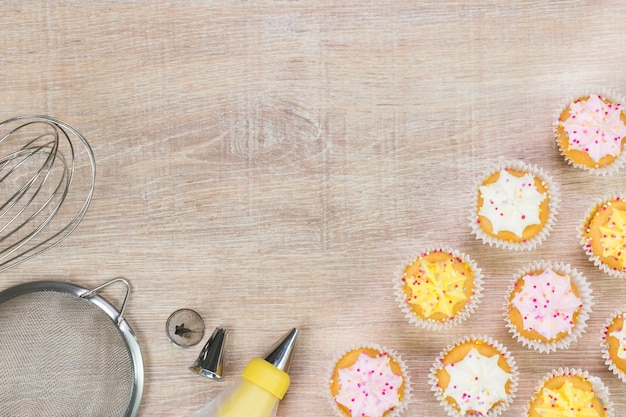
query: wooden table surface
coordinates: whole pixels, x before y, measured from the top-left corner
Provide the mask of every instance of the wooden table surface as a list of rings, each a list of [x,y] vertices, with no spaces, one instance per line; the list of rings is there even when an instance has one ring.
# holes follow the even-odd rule
[[[63,244],[2,274],[0,288],[41,279],[59,279],[91,288],[121,274],[134,286],[126,316],[137,335],[145,361],[145,384],[140,416],[184,416],[204,405],[235,380],[249,359],[262,353],[292,326],[302,329],[291,371],[292,385],[278,412],[279,416],[332,416],[325,383],[331,358],[347,346],[361,342],[376,343],[397,351],[409,367],[415,399],[406,416],[444,416],[427,382],[427,371],[443,347],[464,335],[485,334],[498,340],[512,351],[521,371],[518,395],[506,415],[520,414],[540,377],[555,367],[582,367],[602,379],[609,388],[619,417],[626,415],[626,386],[608,371],[600,356],[599,337],[607,317],[625,301],[626,281],[603,274],[586,259],[575,230],[593,200],[626,187],[626,169],[610,177],[598,177],[566,165],[552,139],[552,122],[564,100],[587,89],[607,88],[626,95],[626,3],[620,0],[500,1],[214,1],[5,1],[0,16],[1,119],[27,114],[48,114],[72,124],[88,138],[98,163],[94,200],[81,224]],[[488,247],[472,237],[468,224],[472,187],[485,166],[500,156],[543,166],[561,188],[562,206],[550,238],[534,251],[519,253]],[[514,272],[537,258],[567,262],[589,278],[596,302],[585,335],[567,350],[547,355],[528,350],[507,334],[502,316],[503,299]],[[486,274],[483,302],[468,322],[449,330],[434,333],[408,324],[395,301],[391,281],[396,270],[424,246],[438,241],[471,255]],[[232,330],[226,346],[225,384],[211,382],[188,371],[202,345],[183,350],[170,344],[164,330],[167,317],[178,308],[193,308],[203,316],[209,334],[217,325]]]

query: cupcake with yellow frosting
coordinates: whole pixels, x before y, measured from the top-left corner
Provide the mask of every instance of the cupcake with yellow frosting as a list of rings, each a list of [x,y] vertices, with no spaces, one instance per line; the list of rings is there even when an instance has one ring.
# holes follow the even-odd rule
[[[394,286],[397,298],[401,309],[410,322],[424,328],[437,330],[453,326],[463,321],[475,310],[481,299],[482,283],[482,274],[476,263],[465,254],[446,246],[429,246],[416,257],[403,265],[394,278]]]
[[[341,353],[334,361],[330,372],[329,391],[332,407],[338,417],[397,417],[405,410],[410,400],[411,390],[407,367],[397,353],[374,344],[367,344],[352,347]]]
[[[476,186],[475,197],[475,207],[471,210],[470,223],[473,234],[479,239],[492,246],[516,250],[531,250],[547,238],[555,222],[559,200],[557,187],[546,172],[534,165],[527,164],[521,161],[503,161],[484,172]]]
[[[514,360],[506,348],[493,339],[483,336],[472,336],[461,339],[444,349],[430,370],[429,379],[431,387],[440,403],[451,417],[479,416],[490,417],[498,416],[508,409],[515,395],[517,387],[518,371]]]
[[[506,325],[515,338],[525,346],[543,352],[549,353],[559,349],[567,349],[570,344],[578,339],[585,330],[593,302],[592,291],[587,281],[581,273],[567,264],[543,261],[536,261],[519,271],[515,276],[509,288],[505,308]]]
[[[624,157],[623,152],[626,141],[626,114],[623,107],[624,99],[616,94],[606,92],[602,94],[591,93],[582,95],[571,101],[560,112],[556,122],[554,131],[557,144],[560,152],[571,165],[599,175],[611,174],[619,169],[624,163]]]
[[[601,345],[603,358],[605,359],[605,363],[614,374],[622,381],[626,383],[626,306],[623,306],[614,312],[605,325],[602,334]]]
[[[585,371],[578,369],[559,368],[547,374],[540,382],[527,406],[527,417],[612,417],[614,413],[613,406],[610,400],[608,389],[599,378],[591,376]]]
[[[602,270],[613,276],[620,277],[626,277],[626,201],[622,195],[612,195],[596,202],[588,212],[579,230],[579,236],[584,249],[592,262]]]

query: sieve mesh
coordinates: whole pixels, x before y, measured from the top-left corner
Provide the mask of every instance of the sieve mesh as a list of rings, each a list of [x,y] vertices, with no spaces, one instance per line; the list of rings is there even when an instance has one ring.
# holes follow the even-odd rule
[[[126,416],[131,400],[134,383],[134,370],[132,356],[124,338],[114,321],[101,309],[89,301],[69,293],[44,290],[22,294],[0,303],[0,367],[2,375],[0,379],[0,416],[85,417]]]

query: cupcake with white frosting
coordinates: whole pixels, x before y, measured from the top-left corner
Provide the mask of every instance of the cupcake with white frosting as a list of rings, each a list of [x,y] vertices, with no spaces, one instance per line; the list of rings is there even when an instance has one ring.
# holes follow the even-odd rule
[[[494,417],[499,415],[509,408],[517,390],[518,376],[517,366],[512,356],[504,346],[489,337],[483,336],[470,336],[461,339],[444,349],[430,370],[429,378],[431,387],[440,403],[451,417],[479,416]]]
[[[527,164],[521,161],[502,161],[484,172],[475,188],[475,205],[471,212],[470,221],[472,232],[479,239],[492,246],[516,250],[529,250],[534,248],[548,237],[556,219],[559,200],[557,187],[546,172],[534,165]]]

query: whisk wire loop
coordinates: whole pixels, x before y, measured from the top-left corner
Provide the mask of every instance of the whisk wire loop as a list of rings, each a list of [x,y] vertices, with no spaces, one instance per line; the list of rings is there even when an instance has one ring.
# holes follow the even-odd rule
[[[78,225],[86,213],[94,192],[96,168],[94,155],[90,145],[76,129],[64,122],[47,116],[21,116],[0,123],[0,131],[7,131],[0,138],[0,172],[0,272],[19,264],[55,246],[66,238]],[[80,185],[74,182],[76,169],[80,167]]]

